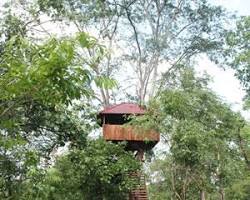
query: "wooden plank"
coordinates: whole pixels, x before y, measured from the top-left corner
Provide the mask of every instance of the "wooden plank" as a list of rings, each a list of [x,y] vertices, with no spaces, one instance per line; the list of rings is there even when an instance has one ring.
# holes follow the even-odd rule
[[[137,130],[134,128],[126,126],[118,125],[103,124],[103,132],[104,138],[105,140],[120,141],[159,141],[160,138],[159,133],[156,132],[152,130],[147,131]]]

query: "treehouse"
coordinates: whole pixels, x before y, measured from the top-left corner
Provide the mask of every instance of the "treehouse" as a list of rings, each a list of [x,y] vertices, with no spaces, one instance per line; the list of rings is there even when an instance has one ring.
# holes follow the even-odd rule
[[[144,108],[136,104],[130,103],[123,103],[113,106],[107,107],[102,111],[98,115],[99,120],[99,124],[103,127],[103,135],[104,139],[108,141],[116,142],[127,141],[127,150],[135,151],[139,151],[139,150],[143,151],[152,149],[159,141],[159,133],[153,130],[138,130],[138,128],[127,125],[123,125],[130,120],[129,116],[134,115],[139,116],[144,114],[145,112]]]
[[[158,143],[160,138],[159,133],[153,130],[144,130],[133,127],[126,124],[130,120],[129,116],[133,115],[138,116],[145,114],[145,109],[137,104],[129,103],[122,103],[117,105],[111,106],[106,108],[98,114],[98,120],[99,124],[103,127],[103,136],[106,141],[111,141],[116,143],[126,141],[126,150],[135,152],[135,158],[142,162],[144,156],[144,152],[151,149]],[[132,189],[128,195],[128,200],[148,200],[147,193],[145,178],[144,173],[140,172],[135,172],[128,174],[134,179],[138,179],[138,184]]]

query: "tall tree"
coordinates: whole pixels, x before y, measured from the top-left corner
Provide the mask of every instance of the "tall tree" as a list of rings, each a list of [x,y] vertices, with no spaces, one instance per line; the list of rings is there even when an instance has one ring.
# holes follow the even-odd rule
[[[206,1],[173,1],[147,0],[139,1],[125,1],[124,5],[120,5],[125,8],[125,16],[128,26],[127,31],[122,31],[125,33],[123,37],[127,45],[124,47],[125,59],[131,61],[127,65],[131,65],[137,77],[136,84],[137,96],[140,102],[144,102],[147,95],[152,96],[157,90],[159,84],[158,71],[160,67],[165,69],[163,70],[165,79],[169,79],[169,73],[179,68],[181,63],[189,61],[194,56],[200,53],[210,53],[217,49],[220,45],[220,34],[224,31],[222,22],[225,15],[222,8],[209,5]]]
[[[87,136],[94,126],[89,125],[94,119],[91,115],[87,100],[92,96],[91,82],[96,81],[100,84],[107,85],[102,77],[95,77],[92,73],[90,63],[95,64],[96,60],[100,59],[104,51],[102,46],[98,45],[94,39],[84,33],[80,33],[75,37],[71,38],[57,39],[53,38],[41,44],[34,43],[19,36],[13,37],[6,42],[1,56],[0,67],[1,71],[0,78],[0,126],[1,188],[0,194],[2,198],[17,198],[18,190],[20,183],[27,178],[27,173],[32,166],[45,165],[51,155],[52,151],[68,142],[72,145],[82,149],[86,145]],[[85,68],[82,67],[83,59],[79,59],[77,52],[75,52],[80,49],[87,52],[88,48],[99,52],[99,57],[84,58],[85,64]],[[78,105],[78,110],[73,109],[76,101],[81,101],[85,103]],[[85,117],[81,120],[79,116]]]
[[[164,159],[161,163],[160,159],[155,166],[156,169],[153,174],[158,174],[159,178],[155,180],[152,176],[154,188],[157,189],[158,184],[164,188],[168,188],[166,194],[162,190],[162,195],[168,196],[169,199],[177,199],[181,200],[188,199],[205,199],[206,196],[212,195],[220,199],[225,199],[225,189],[231,186],[234,180],[239,180],[237,176],[241,176],[241,172],[244,172],[244,166],[243,158],[240,147],[236,141],[238,141],[238,130],[242,125],[241,117],[235,113],[214,94],[207,87],[208,78],[195,78],[194,74],[192,70],[182,70],[181,74],[175,80],[175,84],[164,89],[152,102],[149,107],[149,111],[148,115],[138,119],[134,123],[143,124],[143,127],[150,128],[154,127],[162,133],[162,138],[166,145],[164,153],[162,155]]]
[[[235,74],[241,82],[248,96],[249,96],[250,92],[250,87],[249,83],[250,71],[249,73],[250,65],[250,18],[249,16],[245,16],[238,20],[236,24],[236,28],[226,33],[226,45],[225,50],[223,55],[225,59],[225,63],[235,69]]]
[[[61,1],[58,0],[54,1],[40,1],[36,2],[39,12],[46,13],[55,21],[65,21],[69,23],[71,27],[75,27],[80,31],[92,32],[97,37],[108,44],[108,47],[111,51],[107,59],[95,68],[96,75],[104,75],[108,77],[119,77],[123,79],[118,85],[123,89],[132,87],[137,92],[126,91],[141,103],[145,102],[147,96],[151,96],[156,92],[159,85],[158,80],[159,72],[163,72],[158,67],[164,68],[165,78],[169,78],[169,73],[181,67],[180,63],[188,61],[193,57],[201,53],[213,53],[221,47],[225,21],[228,16],[222,8],[210,5],[206,0],[198,1],[173,1],[151,0],[101,1],[99,0],[93,1],[65,0]],[[100,92],[101,96],[101,102],[105,105],[109,104],[112,97],[109,91],[101,88]],[[117,98],[123,95],[116,95]],[[124,73],[129,74],[124,77]],[[94,53],[89,52],[91,56]]]

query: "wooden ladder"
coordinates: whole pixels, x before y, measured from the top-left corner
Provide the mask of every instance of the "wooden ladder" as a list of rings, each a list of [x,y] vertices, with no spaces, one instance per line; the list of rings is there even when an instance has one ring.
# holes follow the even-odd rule
[[[135,173],[131,174],[131,176],[136,179],[139,179],[138,183],[134,186],[134,189],[130,192],[129,196],[129,200],[148,200],[146,185],[145,175],[142,173]]]

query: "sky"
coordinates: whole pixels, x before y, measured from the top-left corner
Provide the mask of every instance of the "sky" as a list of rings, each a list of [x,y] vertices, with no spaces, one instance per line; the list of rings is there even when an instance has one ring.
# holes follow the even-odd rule
[[[239,13],[241,15],[250,15],[250,0],[210,0],[208,1],[212,3],[213,4],[220,5],[226,8],[231,11],[235,11]]]

